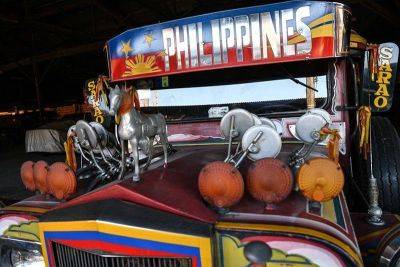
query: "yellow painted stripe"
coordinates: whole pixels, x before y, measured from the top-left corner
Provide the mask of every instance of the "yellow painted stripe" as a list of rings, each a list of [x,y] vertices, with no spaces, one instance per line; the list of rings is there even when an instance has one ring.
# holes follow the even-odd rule
[[[299,34],[298,35],[294,37],[289,39],[288,42],[289,45],[297,44],[298,43],[305,42],[306,40],[304,36]]]
[[[345,243],[337,239],[332,236],[319,231],[314,230],[295,226],[272,225],[262,224],[241,224],[226,222],[220,222],[216,224],[217,229],[224,229],[247,230],[265,231],[280,232],[300,234],[311,236],[328,241],[336,245],[344,250],[356,261],[359,266],[362,266],[362,261],[359,254],[348,245]]]
[[[48,209],[44,208],[29,207],[23,206],[6,206],[8,207],[1,208],[1,210],[12,211],[25,211],[39,213],[44,213],[48,211]]]
[[[312,28],[320,24],[328,22],[333,21],[334,17],[333,18],[333,13],[329,13],[331,14],[328,14],[322,17],[315,20],[308,24],[309,27]]]
[[[46,246],[44,235],[43,229],[41,229],[41,223],[39,223],[39,237],[41,245],[42,254],[44,258],[45,262],[45,266],[49,266],[48,256]]]
[[[367,40],[358,34],[352,33],[351,32],[350,41],[352,42],[361,43],[365,45],[367,44]]]
[[[331,201],[322,202],[322,217],[332,222],[333,223],[337,224],[337,219],[333,200],[329,200]]]
[[[311,30],[311,36],[312,38],[325,37],[333,37],[333,26],[332,24],[328,24],[326,25],[322,25],[316,28]],[[288,40],[288,44],[291,45],[307,41],[303,35],[298,34],[297,36],[293,37]]]
[[[44,244],[44,232],[49,231],[60,231],[58,232],[67,231],[96,231],[108,234],[116,235],[141,239],[162,242],[179,245],[184,245],[194,247],[198,247],[200,250],[200,255],[202,266],[207,267],[212,266],[211,242],[210,238],[168,232],[131,226],[99,221],[85,221],[81,222],[73,221],[67,222],[40,222],[39,225],[40,233],[42,244]],[[47,260],[47,252],[45,253],[45,247],[43,247],[43,251],[46,255],[46,262]]]
[[[149,240],[165,242],[167,243],[181,245],[183,244],[189,246],[196,247],[200,248],[200,254],[202,266],[211,266],[212,262],[211,246],[211,242],[210,238],[194,236],[184,234],[180,234],[167,232],[151,229],[147,229],[136,227],[118,225],[110,223],[104,222],[99,223],[99,231],[105,233],[142,239]]]
[[[312,38],[325,37],[333,37],[334,35],[333,28],[333,24],[325,24],[327,25],[323,25],[312,30],[311,31]]]

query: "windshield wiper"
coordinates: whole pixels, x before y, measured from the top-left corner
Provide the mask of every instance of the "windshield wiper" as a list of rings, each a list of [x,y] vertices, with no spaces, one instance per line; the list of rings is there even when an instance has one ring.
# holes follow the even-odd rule
[[[316,92],[318,92],[318,90],[313,87],[306,84],[302,82],[296,78],[291,74],[282,66],[280,66],[285,72],[289,79],[294,82],[303,86]]]

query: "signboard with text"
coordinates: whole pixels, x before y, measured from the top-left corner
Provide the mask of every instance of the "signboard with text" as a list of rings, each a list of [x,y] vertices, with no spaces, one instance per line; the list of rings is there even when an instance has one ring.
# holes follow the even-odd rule
[[[107,126],[110,124],[110,117],[108,113],[109,112],[108,101],[108,97],[104,87],[102,87],[100,91],[98,85],[97,87],[98,78],[94,78],[86,81],[85,84],[84,94],[85,96],[85,101],[90,105],[94,121],[95,121],[104,125]]]
[[[365,60],[364,64],[363,85],[362,104],[371,107],[372,112],[380,112],[389,110],[391,107],[395,86],[399,53],[399,47],[394,43],[382,43],[377,48],[377,55],[376,59],[371,59],[371,52],[366,52]],[[376,74],[371,69],[370,60],[376,60]]]
[[[117,81],[189,72],[230,67],[234,67],[322,58],[334,57],[339,55],[337,41],[345,39],[343,36],[338,39],[336,28],[345,29],[343,25],[346,16],[339,16],[343,21],[335,20],[338,7],[344,8],[341,4],[326,2],[293,1],[218,12],[161,23],[125,31],[107,42],[107,49],[111,81]]]

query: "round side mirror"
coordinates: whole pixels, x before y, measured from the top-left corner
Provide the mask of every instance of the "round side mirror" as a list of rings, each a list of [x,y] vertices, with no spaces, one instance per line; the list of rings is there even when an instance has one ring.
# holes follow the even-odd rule
[[[261,241],[252,241],[245,245],[244,250],[244,255],[248,261],[249,261],[253,264],[264,264],[269,260],[271,259],[272,253],[272,249],[265,243]]]

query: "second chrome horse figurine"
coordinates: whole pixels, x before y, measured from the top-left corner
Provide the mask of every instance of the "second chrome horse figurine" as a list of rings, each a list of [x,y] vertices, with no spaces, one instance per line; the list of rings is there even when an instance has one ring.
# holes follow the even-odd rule
[[[131,145],[135,169],[133,175],[133,181],[140,181],[139,174],[139,148],[149,157],[144,167],[145,170],[150,164],[152,159],[154,138],[158,135],[162,146],[164,154],[164,167],[167,167],[168,143],[166,129],[166,122],[164,116],[161,114],[154,114],[146,115],[139,111],[135,107],[135,101],[129,92],[121,89],[117,85],[114,89],[110,88],[109,98],[110,102],[110,115],[120,115],[120,121],[118,127],[118,135],[121,141],[122,155],[122,166],[120,178],[122,178],[125,168],[126,163],[125,154],[125,148],[124,141],[128,141]]]

